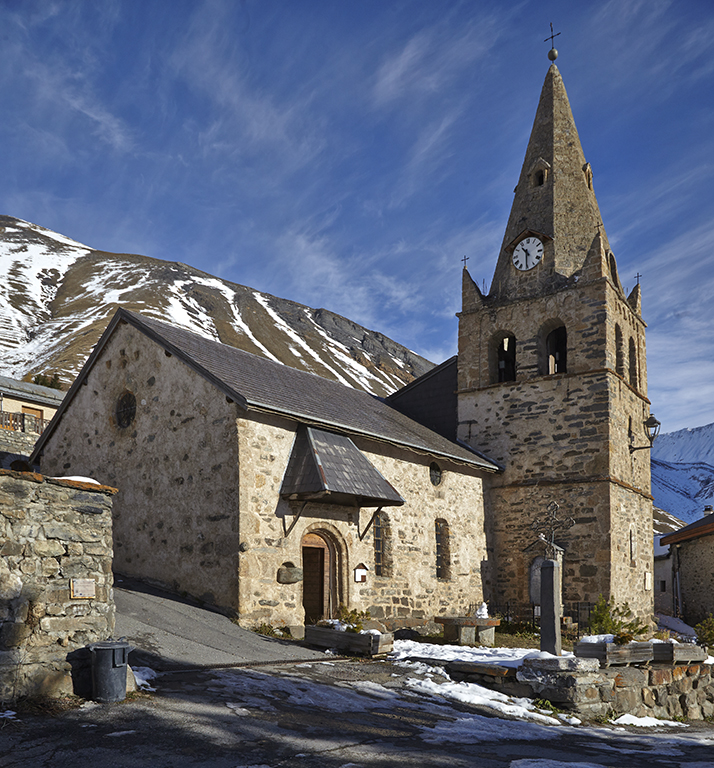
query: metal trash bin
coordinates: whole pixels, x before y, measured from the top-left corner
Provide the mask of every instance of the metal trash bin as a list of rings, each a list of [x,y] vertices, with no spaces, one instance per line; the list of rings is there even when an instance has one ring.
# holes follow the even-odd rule
[[[125,637],[118,640],[110,640],[94,643],[88,646],[92,656],[92,680],[93,700],[104,703],[122,701],[126,698],[127,665],[128,655],[133,648],[126,642]]]

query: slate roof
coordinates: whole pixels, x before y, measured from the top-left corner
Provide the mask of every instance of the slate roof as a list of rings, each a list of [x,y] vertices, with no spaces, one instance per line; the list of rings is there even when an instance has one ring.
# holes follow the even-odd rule
[[[38,403],[57,408],[61,403],[64,397],[65,393],[59,390],[44,386],[18,380],[3,376],[0,376],[0,394],[10,396],[15,399]]]
[[[56,416],[37,442],[33,456],[38,456],[71,401],[76,390],[86,376],[119,323],[126,321],[203,376],[244,409],[265,411],[283,415],[309,425],[324,427],[353,435],[362,435],[414,450],[432,456],[445,458],[493,472],[502,469],[495,462],[463,445],[455,443],[419,424],[370,394],[203,337],[181,328],[119,308],[66,396]]]
[[[397,391],[385,398],[385,402],[397,410],[450,440],[456,440],[458,422],[457,381],[458,357],[453,356]]]
[[[309,427],[302,426],[298,431],[280,491],[283,496],[301,499],[359,506],[378,506],[401,505],[406,502],[401,496],[346,435],[340,435]]]

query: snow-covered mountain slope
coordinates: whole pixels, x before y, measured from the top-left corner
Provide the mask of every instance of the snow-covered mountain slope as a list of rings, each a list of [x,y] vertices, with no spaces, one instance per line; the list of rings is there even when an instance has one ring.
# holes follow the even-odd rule
[[[660,435],[653,444],[652,454],[654,458],[674,463],[703,462],[714,466],[714,423],[691,429],[684,429],[669,433]]]
[[[684,521],[665,511],[655,506],[653,510],[653,532],[656,536],[661,535],[665,535],[681,528],[687,524]]]
[[[6,277],[0,284],[0,374],[20,379],[36,373],[57,372],[65,385],[72,382],[118,305],[178,325],[210,338],[377,395],[387,395],[433,367],[431,363],[386,337],[324,309],[314,309],[214,277],[182,263],[161,261],[146,256],[100,252],[42,227],[7,216],[0,216],[0,272]]]
[[[714,504],[714,423],[704,426],[660,435],[653,444],[651,465],[652,473],[652,491],[656,506],[689,523],[702,517],[706,505]]]

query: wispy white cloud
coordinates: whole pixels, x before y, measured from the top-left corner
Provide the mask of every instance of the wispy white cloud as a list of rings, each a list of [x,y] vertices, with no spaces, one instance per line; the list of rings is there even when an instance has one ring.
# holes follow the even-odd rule
[[[6,35],[11,40],[0,50],[5,89],[10,87],[9,78],[15,79],[12,87],[16,92],[24,88],[24,103],[29,110],[23,121],[32,125],[37,122],[43,122],[48,114],[52,114],[52,127],[57,134],[75,139],[85,126],[101,143],[121,152],[129,151],[133,145],[132,131],[100,93],[100,88],[95,80],[99,65],[94,41],[82,37],[82,30],[72,30],[67,39],[59,49],[38,51],[30,36],[41,26],[58,19],[63,19],[63,8],[55,3],[42,8],[37,5],[29,15],[14,14],[7,17]],[[106,9],[110,17],[111,3],[107,3]],[[8,120],[15,117],[11,114],[7,114]]]
[[[283,173],[296,170],[314,159],[324,144],[316,128],[320,122],[310,114],[310,99],[297,95],[287,98],[278,99],[273,91],[267,91],[252,83],[249,76],[249,68],[239,42],[230,32],[233,4],[215,0],[203,3],[195,9],[184,36],[176,42],[169,61],[175,76],[180,77],[206,104],[205,113],[194,116],[201,127],[198,136],[202,151],[215,157],[235,158],[244,155],[256,155],[260,153],[278,153]]]
[[[396,50],[386,55],[375,74],[373,97],[375,107],[403,107],[404,103],[434,95],[443,96],[455,79],[476,62],[486,56],[497,43],[499,35],[503,33],[508,12],[499,16],[477,12],[465,26],[456,27],[448,13],[442,21],[426,30],[420,30]]]

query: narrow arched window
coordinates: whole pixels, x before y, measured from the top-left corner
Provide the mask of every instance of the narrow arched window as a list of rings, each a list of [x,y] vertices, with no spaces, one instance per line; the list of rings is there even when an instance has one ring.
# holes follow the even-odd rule
[[[629,345],[629,382],[632,387],[637,388],[638,384],[638,376],[637,353],[634,339],[630,336]]]
[[[624,349],[622,332],[619,324],[615,324],[615,339],[616,361],[616,373],[624,378],[625,376]]]
[[[507,382],[516,380],[516,340],[514,335],[510,334],[505,336],[499,341],[497,349],[497,382]]]
[[[380,511],[376,516],[373,525],[374,558],[375,576],[387,576],[391,575],[391,560],[390,529],[388,516],[384,512]]]
[[[448,523],[443,519],[437,519],[435,523],[436,555],[436,576],[440,579],[449,579],[451,562],[450,559],[450,536]]]
[[[560,326],[549,333],[546,339],[546,350],[548,365],[548,375],[567,372],[567,332],[565,326]]]

